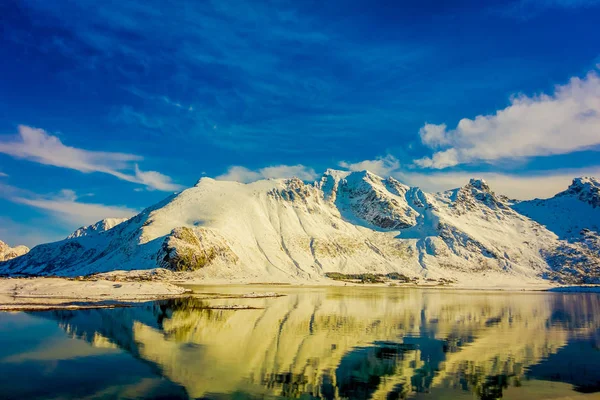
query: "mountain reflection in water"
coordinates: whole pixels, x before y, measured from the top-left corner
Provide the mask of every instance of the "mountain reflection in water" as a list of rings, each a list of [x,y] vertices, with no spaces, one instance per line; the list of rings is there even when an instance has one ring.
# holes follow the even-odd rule
[[[600,391],[600,294],[475,292],[392,288],[314,288],[270,287],[263,290],[284,293],[286,297],[255,299],[216,299],[188,298],[148,303],[132,308],[47,312],[34,315],[55,321],[72,338],[86,341],[93,346],[114,346],[150,366],[155,373],[166,378],[192,398],[261,398],[268,397],[305,398],[393,399],[416,398],[445,399],[556,398]],[[261,287],[196,287],[199,291],[244,293]],[[241,304],[262,308],[251,310],[212,310],[205,307],[215,304]]]

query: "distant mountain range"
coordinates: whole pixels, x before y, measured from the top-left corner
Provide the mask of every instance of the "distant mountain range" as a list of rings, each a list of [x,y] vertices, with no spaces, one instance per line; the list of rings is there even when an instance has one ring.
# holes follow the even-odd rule
[[[14,248],[1,241],[0,242],[0,262],[7,261],[25,254],[29,252],[30,250],[28,247],[21,245],[14,247]]]
[[[515,201],[493,192],[485,181],[473,179],[461,188],[433,194],[403,184],[393,178],[384,179],[367,171],[355,172],[328,170],[319,180],[309,183],[296,179],[263,180],[248,184],[203,178],[193,187],[171,196],[128,220],[108,219],[79,229],[63,241],[36,246],[29,253],[0,264],[0,274],[78,275],[115,270],[164,268],[193,272],[195,276],[236,281],[319,281],[328,273],[355,274],[400,274],[410,278],[479,282],[483,285],[499,285],[548,279],[565,283],[600,283],[600,184],[595,178],[576,178],[567,190],[545,200]]]

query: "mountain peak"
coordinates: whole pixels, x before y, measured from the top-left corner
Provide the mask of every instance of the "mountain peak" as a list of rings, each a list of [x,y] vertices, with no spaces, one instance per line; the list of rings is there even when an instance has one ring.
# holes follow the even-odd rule
[[[461,211],[461,212],[475,209],[479,207],[479,204],[484,204],[489,208],[495,210],[507,210],[508,206],[507,204],[508,200],[505,196],[494,193],[484,179],[479,179],[471,178],[469,183],[455,191],[456,197],[455,208]]]
[[[326,176],[330,176],[334,177],[338,179],[344,179],[352,175],[353,176],[359,178],[364,178],[364,177],[381,179],[380,176],[366,169],[362,170],[358,170],[352,171],[345,170],[327,169],[323,175]]]
[[[346,171],[333,169],[329,168],[323,173],[323,177],[331,177],[335,179],[336,180],[340,180],[346,178],[350,173],[351,175],[351,171]]]
[[[593,187],[600,187],[600,182],[596,178],[592,177],[577,177],[573,179],[572,183],[569,187],[569,190],[577,191],[577,192],[588,189],[588,190]]]
[[[579,177],[573,179],[572,183],[567,190],[559,195],[568,195],[575,196],[595,208],[600,206],[600,183],[595,177]]]
[[[483,179],[479,179],[471,178],[468,185],[479,190],[486,192],[490,192],[491,190],[489,186],[485,180]]]
[[[379,181],[383,179],[376,174],[375,174],[366,169],[364,170],[354,171],[349,174],[348,177],[352,176],[357,178],[358,179],[375,181]]]
[[[214,181],[215,179],[210,177],[204,176],[197,180],[197,181],[194,186],[197,187],[203,182],[207,182]]]

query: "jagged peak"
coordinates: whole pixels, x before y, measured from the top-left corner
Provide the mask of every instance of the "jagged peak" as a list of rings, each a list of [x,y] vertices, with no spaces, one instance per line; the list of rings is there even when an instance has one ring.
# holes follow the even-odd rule
[[[384,180],[383,179],[367,170],[359,171],[342,171],[340,170],[328,169],[324,174],[319,182],[317,182],[317,186],[327,192],[337,191],[338,185],[342,185],[344,188],[352,190],[356,189],[363,190],[367,190],[367,187],[371,187]],[[328,193],[326,197],[332,194]]]
[[[381,181],[384,179],[379,176],[367,170],[361,170],[359,171],[354,171],[349,174],[346,178],[347,181],[355,180],[358,181],[369,181],[376,182]]]
[[[335,178],[339,180],[344,179],[348,179],[349,177],[362,178],[367,178],[372,179],[383,180],[383,178],[376,174],[368,170],[361,170],[351,171],[345,170],[327,169],[323,175],[325,177],[330,176]]]
[[[399,184],[406,186],[408,186],[401,182],[397,179],[391,176],[390,176],[386,178],[387,181],[392,183]]]
[[[572,183],[567,190],[557,195],[558,196],[575,196],[582,201],[587,203],[595,208],[600,206],[600,183],[595,177],[579,177],[573,179]]]
[[[577,177],[573,179],[571,184],[568,188],[568,190],[579,192],[583,190],[589,190],[595,187],[597,188],[600,187],[600,182],[596,178],[592,177]]]
[[[484,179],[471,178],[465,186],[450,192],[455,202],[455,206],[459,209],[472,209],[476,202],[483,204],[490,208],[507,210],[508,208],[509,199],[505,196],[494,193],[488,184]]]
[[[333,178],[336,182],[337,181],[344,179],[353,172],[349,171],[339,170],[329,168],[324,172],[322,177],[323,179],[327,179],[329,177]]]
[[[491,192],[491,189],[487,182],[483,179],[481,179],[471,178],[468,184],[468,186],[472,187],[485,192]]]

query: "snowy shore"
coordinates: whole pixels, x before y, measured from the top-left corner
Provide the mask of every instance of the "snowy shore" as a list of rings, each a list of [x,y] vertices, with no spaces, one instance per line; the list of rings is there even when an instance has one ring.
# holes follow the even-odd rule
[[[190,292],[190,286],[211,286],[248,285],[248,293],[241,297],[276,297],[277,293],[254,293],[253,286],[277,286],[282,285],[300,287],[323,286],[362,286],[379,287],[457,290],[511,291],[588,292],[600,292],[600,286],[560,286],[546,282],[524,282],[520,285],[516,285],[512,282],[497,282],[490,286],[490,281],[484,282],[480,280],[469,282],[442,285],[438,283],[423,281],[403,284],[391,282],[379,283],[365,283],[346,281],[326,280],[288,283],[237,281],[229,280],[198,279],[182,280],[170,275],[157,277],[153,274],[135,272],[127,274],[120,271],[77,279],[36,277],[28,278],[0,278],[0,311],[26,311],[62,309],[104,308],[126,306],[130,303],[178,297]],[[148,277],[153,275],[154,279]]]
[[[187,290],[179,286],[164,281],[151,281],[135,282],[129,281],[119,282],[101,279],[87,280],[73,280],[62,278],[47,278],[38,277],[34,278],[0,278],[0,311],[40,310],[63,309],[99,308],[122,306],[129,302],[136,302],[175,297],[185,294]]]

